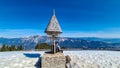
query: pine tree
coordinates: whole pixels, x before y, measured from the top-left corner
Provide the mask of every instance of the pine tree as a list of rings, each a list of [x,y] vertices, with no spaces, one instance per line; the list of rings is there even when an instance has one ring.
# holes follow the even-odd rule
[[[36,49],[50,49],[50,45],[46,43],[40,43],[42,44],[37,44],[35,48]]]
[[[9,51],[9,49],[7,45],[3,44],[2,48],[1,46],[1,51]]]
[[[23,50],[23,46],[21,45],[17,47],[17,50]]]
[[[9,50],[12,51],[16,51],[18,49],[14,46],[16,45],[11,45],[11,47],[9,47]]]
[[[14,51],[19,50],[23,50],[23,46],[21,45],[16,48],[16,46],[14,45],[8,46],[4,44],[3,45],[0,50],[1,51]]]

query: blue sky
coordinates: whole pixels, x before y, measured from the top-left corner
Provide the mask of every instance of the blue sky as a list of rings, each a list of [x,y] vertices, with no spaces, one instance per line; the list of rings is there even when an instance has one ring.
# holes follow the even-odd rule
[[[45,35],[44,31],[52,15],[52,12],[54,8],[56,11],[56,15],[63,31],[62,36],[75,37],[93,37],[112,38],[120,38],[120,1],[118,0],[0,0],[0,37],[24,37],[32,35]]]

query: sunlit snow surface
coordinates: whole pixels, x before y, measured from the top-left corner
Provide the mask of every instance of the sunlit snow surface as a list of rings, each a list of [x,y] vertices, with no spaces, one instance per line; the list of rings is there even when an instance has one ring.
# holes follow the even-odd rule
[[[82,51],[64,51],[64,55],[69,55],[71,58],[72,59],[71,64],[72,68],[120,68],[120,51],[96,51],[84,50]],[[0,68],[36,68],[36,66],[35,66],[39,59],[39,56],[42,56],[44,53],[44,51],[14,51],[12,52],[0,52]]]

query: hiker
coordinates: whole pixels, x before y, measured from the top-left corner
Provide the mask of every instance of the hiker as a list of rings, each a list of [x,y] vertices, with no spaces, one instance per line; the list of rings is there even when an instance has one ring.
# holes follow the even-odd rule
[[[63,51],[58,44],[58,42],[55,42],[56,48],[56,52],[62,52],[63,54]]]

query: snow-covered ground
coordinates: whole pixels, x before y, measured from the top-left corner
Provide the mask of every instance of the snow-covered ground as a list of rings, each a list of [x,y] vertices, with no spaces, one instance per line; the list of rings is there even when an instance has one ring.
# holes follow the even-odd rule
[[[120,52],[118,51],[92,51],[84,50],[82,51],[64,51],[64,52],[65,55],[69,55],[70,56],[72,60],[71,62],[72,68],[120,68]],[[44,51],[14,51],[12,52],[0,52],[0,68],[37,68],[36,66],[40,65],[36,63],[39,63],[39,56],[42,56],[44,53]]]

